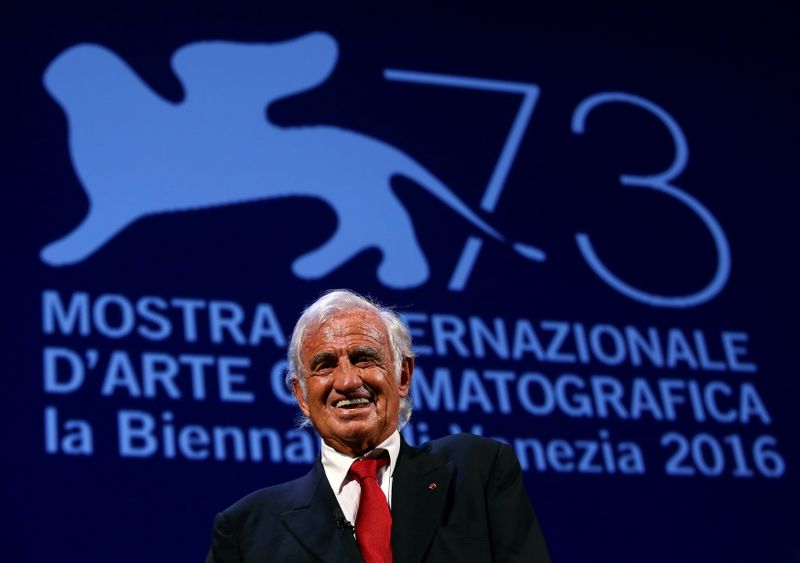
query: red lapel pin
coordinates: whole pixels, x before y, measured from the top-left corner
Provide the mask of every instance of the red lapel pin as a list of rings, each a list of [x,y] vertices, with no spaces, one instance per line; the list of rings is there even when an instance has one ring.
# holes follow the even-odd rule
[[[435,490],[437,488],[437,484],[434,482],[432,482],[428,484],[428,488],[431,490]]]

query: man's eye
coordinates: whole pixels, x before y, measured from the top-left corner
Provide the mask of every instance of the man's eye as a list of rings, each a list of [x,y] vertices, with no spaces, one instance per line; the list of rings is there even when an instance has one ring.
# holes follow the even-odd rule
[[[312,373],[316,375],[323,375],[326,373],[331,371],[336,365],[332,362],[321,362],[312,368]]]
[[[376,364],[376,358],[372,356],[360,356],[353,359],[353,364],[359,367],[367,367],[372,366]]]

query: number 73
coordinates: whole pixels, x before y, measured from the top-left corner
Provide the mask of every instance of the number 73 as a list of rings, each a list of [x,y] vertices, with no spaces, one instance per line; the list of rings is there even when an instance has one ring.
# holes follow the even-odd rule
[[[674,159],[667,169],[650,175],[620,174],[619,179],[621,187],[653,190],[676,200],[686,207],[700,219],[711,235],[716,248],[717,262],[714,276],[705,286],[693,293],[682,295],[659,295],[633,286],[612,272],[603,262],[591,241],[589,234],[581,232],[575,234],[576,243],[581,254],[593,272],[610,287],[629,298],[651,306],[679,308],[698,306],[714,298],[725,286],[729,277],[731,264],[730,248],[725,233],[712,213],[696,198],[674,185],[673,181],[683,172],[688,161],[688,143],[678,123],[662,108],[643,97],[623,92],[602,92],[588,97],[578,104],[573,114],[571,126],[573,134],[584,134],[589,114],[601,106],[613,103],[628,104],[645,111],[657,118],[670,134],[674,149]],[[522,100],[481,201],[481,208],[489,214],[494,211],[505,184],[508,173],[515,158],[524,133],[527,128],[539,95],[539,87],[533,84],[391,69],[385,69],[384,76],[389,80],[400,81],[447,87],[474,89],[523,95]],[[453,292],[465,289],[483,242],[478,237],[470,236],[465,244],[448,286]]]

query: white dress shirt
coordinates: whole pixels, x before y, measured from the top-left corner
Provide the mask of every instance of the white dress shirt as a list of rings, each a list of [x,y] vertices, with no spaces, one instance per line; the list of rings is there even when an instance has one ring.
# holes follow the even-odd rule
[[[348,475],[351,464],[357,459],[338,452],[323,441],[321,449],[321,460],[326,476],[335,495],[344,516],[351,524],[355,524],[360,499],[361,489],[359,483]],[[392,435],[363,457],[369,458],[382,451],[387,451],[389,458],[389,464],[378,469],[376,480],[384,494],[391,510],[391,494],[393,475],[399,453],[401,441],[399,432],[395,431]]]

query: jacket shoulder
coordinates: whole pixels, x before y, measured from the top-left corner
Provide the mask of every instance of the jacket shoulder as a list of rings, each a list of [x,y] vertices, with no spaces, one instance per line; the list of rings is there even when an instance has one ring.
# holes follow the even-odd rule
[[[432,454],[459,454],[485,456],[495,457],[501,449],[510,447],[505,444],[496,440],[489,438],[472,434],[460,433],[433,440],[427,444]]]
[[[469,434],[460,433],[433,440],[420,446],[418,450],[422,455],[427,454],[444,462],[448,462],[467,471],[475,471],[487,477],[497,462],[503,467],[509,464],[514,465],[516,461],[512,448],[506,444],[490,438]]]
[[[283,512],[297,508],[299,504],[303,504],[303,497],[307,497],[309,493],[309,484],[313,477],[314,471],[296,479],[275,485],[256,490],[243,497],[221,512],[235,525],[243,525],[250,520],[261,520],[267,517],[275,517]]]

